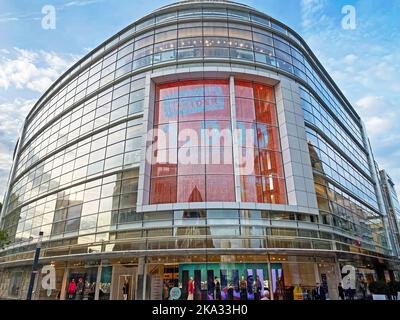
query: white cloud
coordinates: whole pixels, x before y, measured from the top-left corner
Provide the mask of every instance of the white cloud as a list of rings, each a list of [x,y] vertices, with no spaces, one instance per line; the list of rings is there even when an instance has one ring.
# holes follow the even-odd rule
[[[0,23],[5,23],[17,21],[40,20],[43,18],[43,14],[40,9],[39,11],[35,11],[29,12],[22,14],[18,14],[8,13],[0,14]],[[56,12],[62,11],[70,8],[77,7],[81,7],[85,6],[100,3],[108,0],[78,0],[76,1],[71,1],[56,7]]]
[[[352,64],[358,60],[358,56],[354,54],[349,54],[345,56],[344,59],[344,60],[346,63],[351,65]]]
[[[59,54],[42,50],[29,50],[17,48],[0,51],[0,92],[15,89],[22,89],[21,94],[25,94],[31,90],[30,96],[34,96],[46,91],[50,86],[64,71],[78,59],[77,56],[69,54]],[[12,163],[12,158],[15,146],[24,120],[30,109],[34,106],[35,100],[17,98],[12,101],[8,100],[4,95],[0,95],[0,184],[0,201],[2,201],[2,195],[5,191],[9,173]]]
[[[302,24],[303,28],[307,29],[309,28],[317,22],[325,19],[326,17],[323,13],[323,9],[326,3],[326,0],[301,0],[301,4]]]
[[[65,4],[65,7],[82,6],[84,6],[94,4],[105,1],[103,0],[82,0],[78,1],[72,1]]]
[[[400,78],[398,74],[400,69],[400,49],[397,44],[400,39],[399,34],[390,30],[390,23],[382,23],[382,17],[391,13],[376,3],[376,14],[365,16],[364,12],[371,12],[371,10],[365,11],[362,2],[356,6],[357,28],[353,30],[345,30],[341,28],[341,6],[335,3],[322,0],[302,0],[302,18],[303,36],[328,72],[337,83],[339,87],[356,109],[366,126],[375,157],[381,168],[385,168],[395,181],[400,192],[400,166],[398,160],[400,156],[400,107],[398,103],[398,95],[400,91]],[[387,37],[391,32],[393,37]]]
[[[34,51],[17,48],[13,48],[13,51],[0,56],[0,88],[8,89],[10,87],[14,87],[20,89],[29,89],[36,92],[43,93],[61,74],[63,72],[79,58],[75,55],[67,54],[60,55],[54,52],[48,52],[41,50]]]
[[[23,125],[24,120],[30,109],[34,106],[35,100],[19,99],[15,99],[14,101],[0,104],[0,181],[0,202],[3,202],[3,195],[5,192],[13,159],[12,160],[15,145],[17,141]]]

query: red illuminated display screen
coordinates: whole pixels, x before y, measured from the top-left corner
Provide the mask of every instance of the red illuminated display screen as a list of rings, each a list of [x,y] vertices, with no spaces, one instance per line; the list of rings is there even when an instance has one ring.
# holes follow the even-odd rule
[[[235,189],[229,81],[225,80],[191,80],[158,85],[156,89],[156,99],[154,111],[154,126],[151,180],[150,203],[155,204],[185,202],[236,202]],[[234,129],[238,131],[239,143],[241,198],[241,202],[254,202],[286,204],[286,198],[275,103],[273,88],[264,85],[241,81],[235,83],[235,98],[237,122]]]

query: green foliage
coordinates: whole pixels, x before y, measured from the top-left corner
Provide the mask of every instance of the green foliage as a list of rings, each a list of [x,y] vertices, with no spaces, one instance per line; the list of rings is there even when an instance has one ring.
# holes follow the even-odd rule
[[[4,246],[9,243],[7,239],[8,238],[6,232],[2,230],[0,230],[0,249],[3,249]],[[2,209],[2,204],[0,201],[0,213]]]
[[[9,244],[8,237],[6,232],[2,230],[0,230],[0,249],[3,249],[5,245]]]

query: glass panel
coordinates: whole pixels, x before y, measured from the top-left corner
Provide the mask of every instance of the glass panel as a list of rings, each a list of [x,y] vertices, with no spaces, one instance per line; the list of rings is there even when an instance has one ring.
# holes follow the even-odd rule
[[[199,80],[189,80],[187,81],[183,81],[179,82],[179,96],[180,98],[185,97],[189,97],[204,96],[204,86],[203,81]]]
[[[235,80],[235,97],[247,98],[252,99],[254,98],[253,93],[253,87],[251,82],[239,81]]]
[[[234,179],[233,175],[207,175],[206,179],[207,187],[207,201],[221,201],[234,202],[235,200],[234,183]]]
[[[255,114],[254,100],[252,99],[236,98],[235,100],[236,108],[237,121],[255,122],[256,117]]]
[[[257,148],[258,146],[256,134],[256,125],[252,123],[244,122],[237,122],[237,129],[239,130],[238,135],[239,133],[239,145],[243,147],[252,148]]]
[[[205,175],[193,175],[191,176],[178,176],[178,193],[177,202],[205,202]]]
[[[155,108],[155,124],[160,124],[172,122],[176,122],[178,119],[178,99],[172,99],[168,100],[165,100],[157,102]]]
[[[202,121],[192,121],[186,122],[179,123],[178,146],[179,147],[192,147],[199,146],[203,143],[204,139],[204,134],[203,130],[205,129],[205,123]],[[192,155],[197,159],[201,159],[197,153]]]
[[[280,149],[279,133],[277,128],[276,127],[272,127],[261,124],[257,124],[257,139],[259,144],[259,148],[260,148],[279,151]]]
[[[268,86],[256,83],[254,85],[254,98],[257,99],[271,102],[275,102],[274,93],[273,87]]]
[[[286,203],[286,199],[285,180],[270,176],[268,177],[264,177],[262,178],[263,184],[263,188],[264,202],[267,203],[279,204]]]
[[[252,176],[242,176],[240,177],[241,181],[241,201],[244,202],[256,202],[261,203],[263,202],[262,183],[261,179],[260,177]]]
[[[156,95],[156,99],[158,100],[177,99],[178,97],[178,87],[176,83],[170,83],[166,84],[162,84],[157,86]]]
[[[172,203],[176,203],[177,189],[177,177],[168,177],[166,178],[153,178],[151,184],[151,204]]]
[[[233,164],[232,147],[225,148],[215,147],[211,147],[206,149],[207,151],[206,164],[207,162],[206,171],[207,174],[233,174]]]
[[[205,165],[201,158],[202,156],[202,152],[203,148],[195,147],[190,148],[182,148],[178,149],[178,175],[205,174]]]
[[[277,126],[277,121],[276,106],[273,104],[266,102],[257,100],[256,102],[255,100],[256,116],[257,122],[262,123],[269,124],[267,125]]]
[[[229,97],[206,97],[205,100],[205,119],[216,120],[230,120],[230,102]]]
[[[207,47],[205,47],[204,50],[204,57],[207,58],[229,58],[229,48],[208,47]]]
[[[204,98],[205,97],[201,96],[196,97],[194,96],[195,97],[181,98],[179,100],[179,121],[187,121],[200,120],[204,120]],[[196,89],[194,89],[193,94],[197,93],[196,92]],[[186,94],[191,94],[187,91],[185,91]]]
[[[261,175],[276,175],[279,177],[284,177],[283,168],[283,163],[281,158],[281,154],[278,152],[273,152],[265,150],[259,150],[259,154],[261,169]]]
[[[239,170],[241,175],[260,175],[260,162],[258,153],[259,153],[257,148],[241,148],[239,154]]]

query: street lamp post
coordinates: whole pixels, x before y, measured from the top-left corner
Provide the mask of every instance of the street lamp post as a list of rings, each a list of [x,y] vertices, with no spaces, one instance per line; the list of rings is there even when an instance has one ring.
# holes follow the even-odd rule
[[[34,260],[32,268],[31,276],[28,291],[27,296],[27,300],[32,300],[32,296],[34,284],[37,272],[39,257],[40,257],[41,245],[43,236],[43,232],[41,230],[39,233],[39,237],[38,242],[36,248]]]

